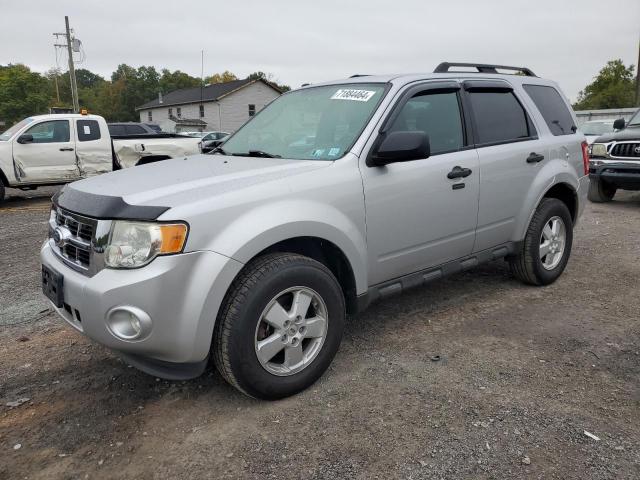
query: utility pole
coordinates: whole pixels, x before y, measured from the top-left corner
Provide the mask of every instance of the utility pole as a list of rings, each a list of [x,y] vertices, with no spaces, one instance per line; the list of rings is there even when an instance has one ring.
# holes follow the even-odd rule
[[[64,37],[66,41],[64,44],[54,44],[55,47],[66,48],[68,56],[68,61],[70,85],[72,97],[72,104],[74,113],[79,113],[79,102],[73,56],[73,39],[69,25],[69,20],[68,16],[65,16],[65,33],[53,33],[57,37]]]
[[[74,64],[72,46],[72,42],[69,24],[69,17],[65,15],[65,19],[66,35],[68,56],[69,68],[69,72],[72,96],[74,114],[79,112],[79,103],[77,87]]]

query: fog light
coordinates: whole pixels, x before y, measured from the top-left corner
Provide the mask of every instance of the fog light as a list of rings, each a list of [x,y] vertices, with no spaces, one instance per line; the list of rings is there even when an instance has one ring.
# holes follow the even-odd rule
[[[149,335],[152,327],[152,322],[150,316],[145,312],[139,308],[130,306],[120,306],[112,308],[107,314],[106,319],[107,326],[111,333],[119,339],[127,341],[136,341],[141,340]]]

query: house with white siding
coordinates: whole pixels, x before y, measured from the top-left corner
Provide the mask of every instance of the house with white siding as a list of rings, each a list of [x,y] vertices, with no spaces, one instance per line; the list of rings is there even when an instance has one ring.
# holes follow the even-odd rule
[[[146,123],[156,123],[167,133],[178,133],[186,131],[223,131],[232,133],[245,123],[248,119],[282,93],[276,86],[262,79],[251,80],[245,79],[193,88],[182,89],[170,92],[164,95],[159,94],[158,98],[136,108],[140,115],[140,121]]]

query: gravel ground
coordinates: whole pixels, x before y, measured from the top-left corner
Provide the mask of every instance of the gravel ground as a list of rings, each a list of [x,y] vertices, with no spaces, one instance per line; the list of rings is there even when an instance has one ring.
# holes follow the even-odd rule
[[[526,287],[511,278],[504,262],[496,262],[377,304],[348,323],[342,347],[329,371],[312,388],[290,399],[268,403],[246,398],[230,387],[214,371],[190,382],[168,382],[139,373],[110,352],[63,325],[50,311],[39,293],[38,249],[46,231],[49,190],[11,198],[0,209],[0,268],[3,274],[0,290],[0,478],[172,478],[440,479],[483,478],[640,479],[640,326],[638,322],[640,274],[640,194],[622,193],[611,204],[589,204],[576,233],[573,255],[565,273],[555,285],[542,288]]]

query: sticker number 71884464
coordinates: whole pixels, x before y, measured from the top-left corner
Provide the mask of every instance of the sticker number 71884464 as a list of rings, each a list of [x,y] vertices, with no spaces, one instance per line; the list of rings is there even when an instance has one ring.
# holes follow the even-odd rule
[[[340,89],[330,98],[336,100],[341,100],[360,101],[365,102],[369,101],[376,92],[374,91],[355,89]]]

